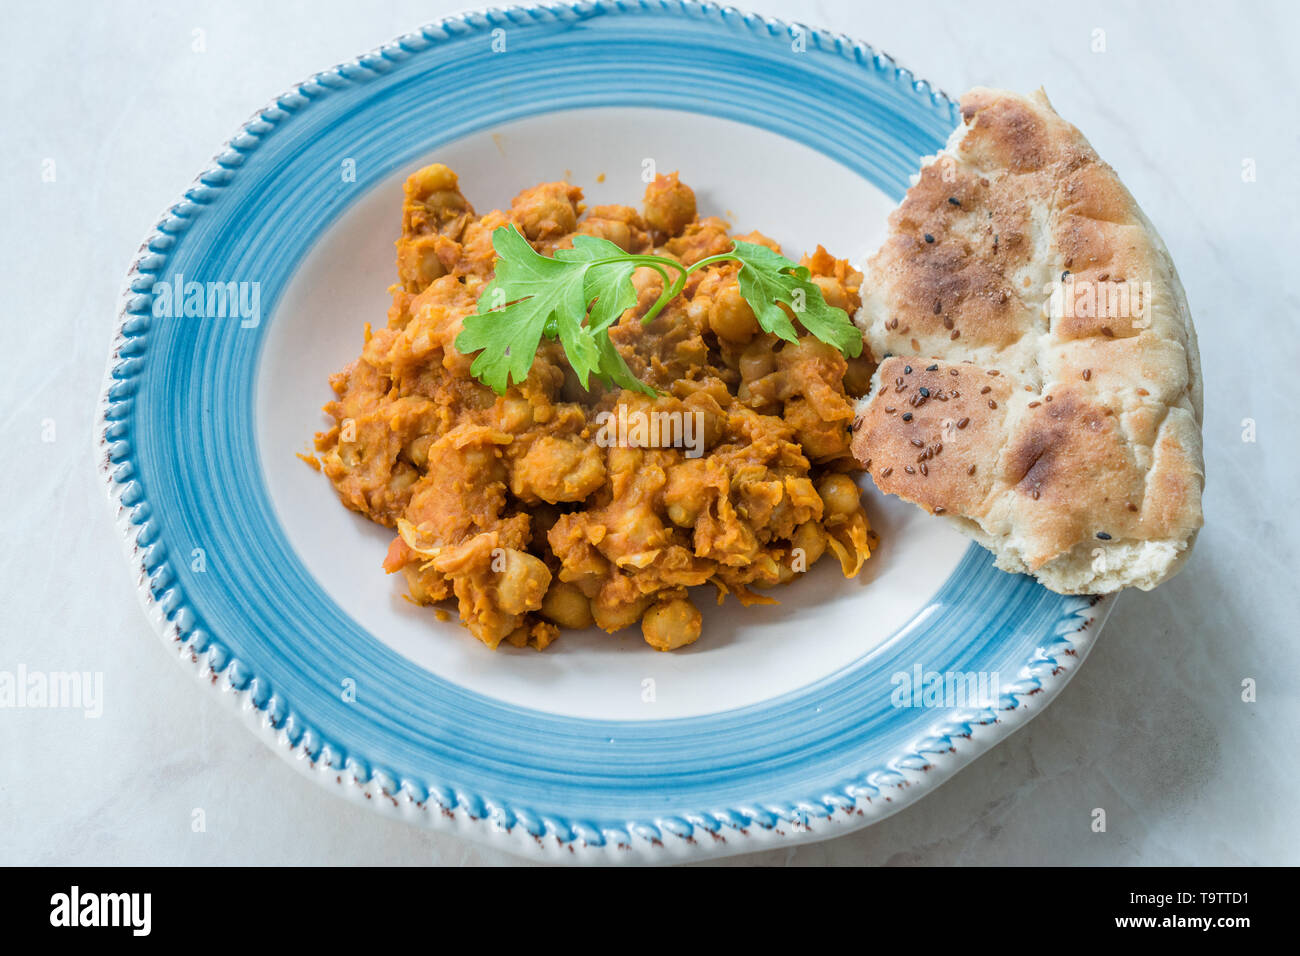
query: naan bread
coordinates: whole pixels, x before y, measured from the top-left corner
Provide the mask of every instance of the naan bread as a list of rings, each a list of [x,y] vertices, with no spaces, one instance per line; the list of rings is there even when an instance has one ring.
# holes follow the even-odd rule
[[[998,568],[1031,574],[1061,593],[1107,593],[1130,585],[1149,590],[1172,575],[1187,557],[1202,521],[1202,394],[1196,337],[1180,280],[1163,243],[1128,191],[1075,127],[1058,117],[1041,91],[1026,97],[1002,91],[976,88],[961,99],[962,123],[941,153],[924,163],[918,180],[890,219],[889,239],[867,264],[858,321],[875,356],[885,356],[859,409],[853,448],[880,487],[949,520],[995,554]]]

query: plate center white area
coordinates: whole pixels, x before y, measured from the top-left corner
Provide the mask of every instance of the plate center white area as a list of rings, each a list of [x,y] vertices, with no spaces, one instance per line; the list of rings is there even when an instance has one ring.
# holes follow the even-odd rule
[[[358,356],[365,322],[383,326],[395,273],[393,243],[400,231],[403,179],[425,162],[444,162],[459,173],[462,190],[479,213],[506,206],[516,193],[539,182],[564,179],[583,188],[588,205],[616,203],[640,206],[646,165],[679,175],[695,189],[701,215],[722,215],[738,233],[758,229],[780,242],[791,259],[822,244],[834,255],[859,262],[880,243],[892,201],[864,179],[808,147],[753,127],[686,112],[638,108],[567,110],[512,122],[443,146],[369,190],[323,234],[300,266],[270,320],[258,374],[257,423],[260,457],[272,501],[291,545],[326,593],[377,640],[451,682],[510,703],[578,717],[614,719],[665,719],[722,711],[788,693],[850,665],[918,612],[949,576],[967,547],[964,537],[867,485],[866,507],[882,543],[859,579],[844,581],[830,555],[794,584],[772,591],[780,606],[743,608],[733,599],[716,607],[712,588],[697,589],[695,599],[704,611],[704,634],[693,647],[670,654],[654,652],[635,627],[611,636],[599,631],[567,632],[544,653],[505,647],[491,652],[460,627],[404,600],[402,578],[385,575],[380,567],[392,533],[343,508],[328,481],[295,457],[327,422],[320,409],[332,396],[326,379]]]

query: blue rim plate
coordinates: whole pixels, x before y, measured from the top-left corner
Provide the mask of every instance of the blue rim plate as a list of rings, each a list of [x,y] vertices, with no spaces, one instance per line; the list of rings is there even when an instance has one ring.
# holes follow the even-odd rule
[[[915,800],[1039,712],[1078,668],[1113,602],[1055,595],[1028,578],[996,572],[987,553],[972,544],[935,595],[917,595],[918,613],[879,646],[808,685],[744,707],[666,720],[607,720],[544,712],[468,689],[392,651],[344,613],[307,572],[277,519],[262,472],[254,420],[258,367],[278,301],[318,237],[356,201],[359,192],[324,188],[322,177],[346,154],[378,182],[446,143],[515,120],[564,110],[666,105],[797,139],[898,199],[921,158],[940,148],[957,121],[954,103],[868,47],[843,37],[710,5],[642,0],[492,10],[442,21],[310,79],[254,115],[146,239],[128,277],[99,412],[98,460],[148,615],[166,642],[280,753],[309,775],[385,813],[499,842],[515,851],[586,862],[687,859],[825,838],[875,821]],[[263,319],[256,328],[155,318],[153,287],[179,276],[259,276]],[[983,706],[897,707],[895,676],[917,660],[940,672],[1000,674],[997,697]],[[487,60],[481,52],[497,30],[508,30],[511,56]],[[369,691],[363,700],[343,700],[336,674],[353,674]],[[221,573],[209,573],[190,557],[198,540]],[[770,107],[794,102],[816,107],[815,123],[804,110]],[[259,240],[244,241],[254,221]]]

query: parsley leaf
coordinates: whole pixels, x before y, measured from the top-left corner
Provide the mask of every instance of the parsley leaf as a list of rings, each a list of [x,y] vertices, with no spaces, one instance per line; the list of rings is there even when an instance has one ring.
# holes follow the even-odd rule
[[[789,316],[778,303],[786,303],[808,332],[850,357],[861,355],[864,338],[844,310],[826,304],[819,287],[810,278],[810,271],[763,245],[737,241],[728,257],[742,263],[738,278],[739,292],[753,310],[761,328],[789,342],[796,342],[797,335]]]
[[[601,350],[602,362],[601,378],[610,384],[616,385],[622,388],[640,392],[653,398],[658,394],[655,389],[636,378],[606,332],[596,336],[597,347]]]
[[[598,237],[575,234],[572,249],[556,251],[555,256],[565,261],[583,261],[589,264],[584,283],[584,294],[591,307],[587,325],[599,354],[599,367],[592,370],[602,381],[654,397],[657,391],[635,377],[609,337],[608,328],[619,320],[625,311],[636,304],[638,297],[631,278],[637,263],[615,243]],[[587,384],[585,379],[581,382],[586,389]]]
[[[636,378],[609,337],[609,329],[639,299],[631,277],[638,266],[654,268],[665,280],[659,298],[640,319],[648,324],[684,288],[689,272],[723,261],[739,261],[738,286],[763,329],[793,343],[798,336],[784,302],[808,332],[852,358],[862,353],[862,336],[843,310],[828,305],[807,269],[761,245],[737,241],[729,252],[705,258],[687,267],[668,257],[627,253],[609,240],[583,235],[574,236],[572,249],[557,250],[553,258],[540,255],[512,225],[495,229],[492,242],[497,255],[495,275],[478,300],[477,312],[466,317],[454,346],[466,355],[477,351],[470,373],[499,394],[526,379],[542,339],[560,340],[567,359],[585,390],[592,374],[605,383],[655,396],[655,390]]]
[[[590,264],[585,277],[584,292],[588,303],[594,299],[588,324],[593,333],[607,328],[618,320],[625,310],[636,304],[637,294],[631,280],[635,264],[621,248],[611,241],[592,236],[576,235],[573,239],[573,249],[556,251],[555,257],[564,261],[584,261]],[[610,258],[617,261],[599,263]]]
[[[575,309],[581,311],[583,269],[537,254],[517,230],[512,227],[493,232],[493,247],[497,254],[496,274],[478,299],[478,313],[465,317],[463,329],[456,339],[455,347],[464,354],[480,351],[471,366],[471,373],[499,394],[503,393],[511,380],[517,385],[527,377],[548,321],[557,310],[572,315]]]

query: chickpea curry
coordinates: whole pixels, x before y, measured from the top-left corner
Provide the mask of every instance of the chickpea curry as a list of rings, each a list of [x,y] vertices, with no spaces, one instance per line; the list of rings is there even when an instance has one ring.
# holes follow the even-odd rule
[[[477,216],[450,169],[433,164],[407,179],[392,301],[385,328],[367,331],[361,356],[330,380],[336,398],[324,407],[334,426],[316,436],[317,465],[348,507],[396,532],[382,567],[404,575],[410,600],[425,606],[456,601],[461,622],[483,643],[547,648],[564,628],[599,627],[611,633],[639,623],[646,643],[659,650],[679,649],[700,637],[702,617],[689,589],[712,584],[719,602],[733,594],[744,606],[775,602],[761,591],[790,581],[829,553],[847,578],[858,575],[875,539],[851,474],[859,469],[849,449],[854,399],[867,391],[874,364],[868,354],[847,354],[813,334],[798,308],[769,301],[755,314],[752,274],[723,254],[744,248],[752,261],[781,249],[760,233],[732,237],[724,220],[698,217],[694,193],[674,175],[657,177],[646,189],[642,206],[583,206],[581,189],[564,182],[544,183],[520,193],[508,208]],[[488,385],[462,337],[487,315],[480,301],[504,272],[503,226],[544,263],[626,252],[626,299],[605,291],[607,335],[593,351],[554,318],[527,357],[509,344],[496,357],[516,370]],[[782,273],[791,287],[802,281],[820,305],[852,314],[859,306],[860,273],[820,248]],[[579,344],[590,351],[592,374],[574,358]],[[672,423],[670,442],[661,430],[625,424]]]

